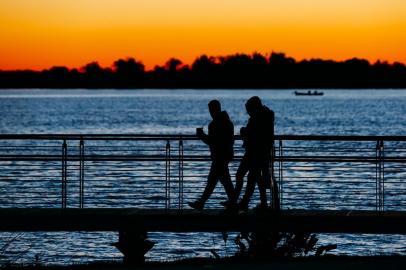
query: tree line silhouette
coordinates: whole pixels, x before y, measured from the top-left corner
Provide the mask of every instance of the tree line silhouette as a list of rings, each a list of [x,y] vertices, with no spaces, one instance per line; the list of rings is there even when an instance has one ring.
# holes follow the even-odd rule
[[[132,58],[120,59],[114,62],[112,67],[106,68],[102,67],[96,62],[92,62],[78,69],[71,69],[61,66],[57,66],[41,71],[24,70],[8,71],[0,71],[0,88],[235,88],[239,89],[246,88],[406,88],[406,65],[396,62],[391,64],[378,61],[372,64],[368,60],[355,58],[343,61],[315,59],[298,61],[281,53],[273,52],[269,57],[258,53],[248,54],[238,54],[216,57],[204,55],[200,56],[190,65],[184,65],[181,60],[174,58],[169,59],[163,66],[157,66],[152,70],[146,70],[142,62]]]

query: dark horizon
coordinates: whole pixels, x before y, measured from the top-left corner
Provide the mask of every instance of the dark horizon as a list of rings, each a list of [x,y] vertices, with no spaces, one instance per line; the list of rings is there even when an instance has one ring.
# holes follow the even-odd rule
[[[391,63],[378,61],[372,64],[368,60],[356,58],[340,61],[317,59],[304,60],[298,61],[281,53],[273,52],[269,57],[258,53],[248,54],[238,54],[216,57],[204,55],[199,56],[190,66],[175,58],[171,58],[162,66],[157,66],[152,70],[146,70],[142,62],[132,57],[116,60],[111,67],[101,67],[98,62],[91,62],[80,68],[70,69],[64,66],[55,66],[41,71],[25,70],[0,70],[0,89],[13,88],[52,88],[65,89],[69,88],[106,89],[110,88],[117,89],[129,88],[138,89],[144,88],[159,89],[165,88],[174,89],[242,89],[248,88],[261,89],[275,89],[296,88],[300,89],[317,88],[360,89],[365,88],[406,88],[406,65],[398,62]]]

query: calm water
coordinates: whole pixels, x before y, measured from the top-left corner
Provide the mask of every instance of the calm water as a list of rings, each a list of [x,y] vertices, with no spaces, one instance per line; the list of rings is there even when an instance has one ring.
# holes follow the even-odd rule
[[[220,90],[140,90],[136,91],[114,90],[32,90],[28,91],[16,90],[0,90],[1,114],[0,133],[168,133],[193,133],[196,126],[202,126],[208,122],[207,103],[210,99],[216,98],[220,100],[237,127],[245,125],[247,118],[244,108],[245,101],[252,95],[259,95],[276,113],[276,134],[293,134],[392,135],[405,134],[406,113],[406,91],[392,90],[324,90],[325,97],[295,97],[290,90],[279,91],[249,90],[228,91]]]
[[[244,109],[244,102],[252,95],[259,95],[266,104],[274,110],[276,115],[276,134],[353,135],[406,135],[406,90],[324,90],[325,95],[321,97],[295,97],[290,90],[136,90],[0,90],[0,133],[112,133],[193,134],[196,127],[208,125],[209,117],[207,110],[207,102],[214,98],[219,99],[235,124],[237,130],[247,122],[247,116]],[[1,233],[0,250],[7,239],[17,237],[2,255],[0,251],[0,261],[10,260],[20,262],[33,262],[36,255],[42,263],[62,263],[66,264],[99,260],[121,259],[121,254],[108,245],[118,239],[115,233],[25,233],[20,235]],[[214,249],[221,255],[231,254],[236,250],[231,238],[225,246],[221,234],[165,234],[155,233],[150,237],[158,243],[148,255],[151,260],[162,260],[194,256],[210,256],[210,250]],[[338,248],[334,254],[366,255],[379,254],[406,254],[406,237],[395,235],[385,236],[363,235],[331,235],[318,235],[322,243],[338,243]]]

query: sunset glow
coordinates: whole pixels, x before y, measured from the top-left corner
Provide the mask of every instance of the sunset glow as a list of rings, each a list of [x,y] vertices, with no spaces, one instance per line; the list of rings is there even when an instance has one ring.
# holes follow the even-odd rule
[[[110,66],[115,59],[132,56],[141,61],[149,68],[162,64],[171,57],[179,58],[187,64],[192,62],[199,54],[224,55],[240,52],[245,53],[259,52],[265,54],[274,51],[283,52],[297,59],[314,58],[341,60],[354,57],[365,58],[373,62],[379,59],[391,62],[397,61],[406,63],[406,1],[401,0],[244,0],[71,0],[1,0],[0,5],[0,69],[6,70],[17,69],[33,69],[37,70],[57,65],[72,67],[79,67],[91,61],[97,61],[103,66]]]

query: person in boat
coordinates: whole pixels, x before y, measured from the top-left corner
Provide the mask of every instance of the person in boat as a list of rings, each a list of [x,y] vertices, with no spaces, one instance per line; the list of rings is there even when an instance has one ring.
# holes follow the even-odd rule
[[[205,134],[202,129],[197,128],[196,134],[200,140],[209,146],[212,161],[211,166],[207,180],[207,183],[203,193],[200,198],[193,202],[188,202],[189,206],[195,209],[203,209],[206,202],[213,192],[218,181],[220,181],[224,187],[227,195],[229,204],[233,204],[236,200],[233,186],[228,166],[233,157],[234,131],[234,126],[226,111],[222,111],[220,102],[217,100],[211,100],[208,104],[209,111],[212,119],[208,126],[208,134]]]
[[[271,166],[274,141],[274,112],[267,107],[263,105],[259,97],[255,96],[249,99],[246,104],[246,110],[250,117],[246,127],[241,129],[240,131],[245,151],[236,175],[236,186],[235,193],[238,198],[243,185],[243,178],[248,171],[247,184],[245,193],[238,205],[239,210],[244,210],[248,209],[249,202],[253,194],[256,183],[259,190],[261,203],[257,206],[263,209],[267,209],[267,200],[266,187],[274,187],[274,180],[271,175],[270,168]],[[276,199],[274,191],[273,193],[273,202]],[[273,206],[279,208],[278,204]]]

